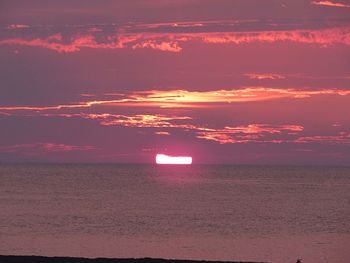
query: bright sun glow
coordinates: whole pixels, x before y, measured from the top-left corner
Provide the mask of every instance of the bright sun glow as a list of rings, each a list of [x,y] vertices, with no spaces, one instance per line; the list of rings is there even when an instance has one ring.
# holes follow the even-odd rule
[[[156,157],[156,163],[159,164],[192,164],[192,157],[186,156],[170,156],[162,154],[157,154]]]

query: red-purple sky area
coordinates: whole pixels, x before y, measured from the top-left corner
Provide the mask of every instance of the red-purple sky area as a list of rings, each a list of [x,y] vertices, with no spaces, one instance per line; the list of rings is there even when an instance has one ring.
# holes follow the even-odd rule
[[[155,153],[192,155],[195,163],[274,164],[350,164],[350,1],[341,0],[323,1],[297,0],[214,0],[159,0],[137,1],[65,0],[56,1],[38,0],[1,0],[0,8],[0,161],[99,162],[154,162]]]

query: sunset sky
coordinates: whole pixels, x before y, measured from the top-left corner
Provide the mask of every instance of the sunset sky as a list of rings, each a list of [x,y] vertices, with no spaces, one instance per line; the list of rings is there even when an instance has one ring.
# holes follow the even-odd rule
[[[1,0],[0,8],[0,162],[89,162],[152,163],[157,153],[193,156],[193,163],[269,164],[350,164],[350,1],[270,0],[150,0],[146,1],[70,0],[51,1],[45,0]]]

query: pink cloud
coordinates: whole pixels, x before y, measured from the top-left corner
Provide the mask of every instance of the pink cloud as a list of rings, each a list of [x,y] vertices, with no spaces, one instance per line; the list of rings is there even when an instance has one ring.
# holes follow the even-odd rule
[[[13,111],[46,111],[70,109],[76,109],[89,108],[101,106],[117,107],[124,106],[155,107],[168,108],[186,107],[195,108],[195,107],[202,108],[229,104],[227,103],[242,102],[263,101],[280,99],[284,98],[297,99],[307,98],[315,96],[350,96],[350,90],[340,89],[303,90],[287,88],[249,87],[245,87],[240,89],[226,90],[198,91],[180,90],[157,90],[139,91],[129,94],[118,94],[119,99],[97,100],[89,100],[76,103],[47,106],[0,106],[0,111],[7,113]]]
[[[16,29],[20,29],[27,28],[31,27],[29,25],[21,24],[12,24],[6,27],[6,28],[11,30]]]
[[[182,124],[173,124],[172,121],[186,120],[190,120],[191,118],[187,116],[171,116],[156,114],[157,115],[145,114],[131,115],[131,116],[111,114],[82,114],[81,117],[89,119],[95,119],[99,121],[103,125],[119,125],[129,127],[155,128],[166,128],[170,127],[175,128],[179,128],[192,129],[193,127],[192,125]]]
[[[304,136],[298,137],[298,134],[304,130],[304,127],[299,125],[280,125],[256,124],[250,124],[252,125],[233,127],[226,127],[223,129],[217,129],[210,131],[201,131],[197,132],[197,138],[213,141],[223,144],[248,143],[286,143],[309,144],[315,143],[319,144],[342,145],[350,145],[350,133],[346,132],[341,132],[335,135],[330,135],[324,136],[318,135]],[[290,134],[297,138],[280,138],[275,136],[266,138],[267,133],[268,134],[274,135],[283,133]]]
[[[334,124],[333,122],[332,127],[340,127],[343,125],[337,122],[335,123]]]
[[[157,106],[165,108],[188,107],[211,107],[218,104],[225,104],[237,102],[245,102],[271,100],[275,99],[288,98],[297,99],[306,98],[314,96],[330,95],[345,96],[350,95],[350,90],[325,89],[319,90],[302,90],[259,87],[245,87],[240,89],[228,90],[198,91],[178,90],[155,90],[136,92],[130,95],[122,101],[128,105],[151,106]]]
[[[96,95],[95,94],[87,93],[81,93],[80,96],[85,97],[95,97]]]
[[[325,144],[323,143],[329,144],[333,144],[350,145],[350,133],[345,132],[341,132],[336,135],[320,136],[309,136],[301,137],[294,141],[297,143],[320,143]]]
[[[272,126],[264,124],[249,124],[251,125],[243,126],[229,127],[225,127],[225,130],[231,133],[243,133],[247,134],[266,133],[270,133],[272,134],[277,133],[281,133],[281,131],[289,131],[298,132],[303,130],[303,126],[297,125],[282,125]]]
[[[99,49],[113,49],[130,48],[134,49],[143,48],[149,48],[156,49],[162,51],[176,52],[180,52],[182,49],[178,46],[178,42],[162,40],[157,38],[153,40],[144,40],[138,35],[132,36],[134,35],[118,36],[119,37],[111,36],[106,38],[110,40],[107,42],[97,42],[96,38],[92,34],[88,34],[81,36],[76,36],[72,38],[69,42],[64,42],[61,34],[57,34],[44,38],[25,39],[21,38],[13,38],[0,40],[0,45],[18,45],[36,47],[46,48],[52,50],[62,53],[67,53],[80,51],[82,48]]]
[[[262,143],[266,142],[271,143],[280,143],[284,141],[281,139],[265,139],[265,134],[280,134],[283,132],[290,132],[297,133],[303,131],[304,127],[300,125],[279,125],[257,124],[250,124],[245,126],[227,127],[220,129],[215,129],[208,131],[201,131],[197,132],[197,138],[214,141],[221,144],[244,143],[248,143],[255,142]]]
[[[148,41],[150,42],[145,42],[136,44],[132,46],[133,49],[142,48],[150,48],[163,51],[175,52],[179,52],[183,49],[179,46],[179,43],[177,42],[164,42],[156,43],[158,42]]]
[[[170,133],[165,131],[158,131],[160,132],[155,132],[156,135],[170,135]]]
[[[282,75],[278,74],[271,74],[273,73],[267,74],[251,73],[246,73],[248,74],[243,74],[246,76],[251,79],[256,79],[260,80],[269,79],[273,80],[280,79],[285,79],[286,77]]]
[[[41,153],[60,152],[81,151],[91,150],[95,148],[91,146],[80,146],[63,144],[47,143],[35,143],[33,144],[19,144],[7,146],[0,146],[0,150],[1,152],[5,152],[12,153],[17,152],[25,154],[34,153]]]
[[[186,123],[178,123],[181,122],[185,122],[193,119],[187,116],[164,115],[160,114],[147,114],[125,115],[105,113],[88,114],[84,113],[61,114],[59,113],[49,113],[47,114],[39,114],[34,116],[50,117],[76,118],[80,118],[98,121],[101,125],[108,126],[115,125],[128,127],[149,128],[178,128],[188,130],[205,130],[205,128],[199,127],[195,125]],[[164,135],[164,131],[160,133]],[[35,115],[25,115],[28,116],[33,116]]]
[[[350,27],[338,27],[334,28],[313,30],[306,29],[302,30],[284,30],[245,32],[199,32],[190,33],[182,32],[172,33],[174,32],[157,33],[151,32],[133,33],[124,29],[114,34],[105,36],[104,41],[97,41],[95,36],[89,31],[82,34],[78,34],[65,41],[60,33],[44,38],[38,38],[28,39],[19,37],[15,38],[5,38],[0,41],[0,45],[18,45],[45,48],[59,52],[75,52],[79,51],[83,48],[98,49],[109,49],[130,48],[134,49],[141,48],[149,48],[169,52],[179,52],[183,50],[182,44],[189,42],[197,42],[211,44],[235,44],[235,45],[247,43],[260,42],[267,43],[288,41],[306,44],[317,44],[325,47],[334,44],[339,44],[350,45]],[[154,28],[157,28],[157,23]]]
[[[227,33],[222,34],[214,33],[211,35],[203,36],[202,40],[207,43],[229,43],[238,44],[256,42],[263,42],[267,43],[288,41],[301,43],[308,44],[318,44],[324,46],[335,44],[341,44],[350,45],[350,27],[344,27],[342,28],[336,28],[316,30],[301,30],[279,31],[252,32],[236,33]]]
[[[337,2],[327,1],[312,1],[311,4],[316,5],[326,6],[335,7],[350,8],[350,5]]]
[[[253,143],[288,143],[307,144],[311,143],[324,144],[333,144],[350,145],[350,133],[344,132],[340,132],[335,135],[316,135],[300,136],[300,133],[304,131],[303,125],[291,124],[278,125],[270,124],[251,124],[235,126],[227,126],[223,128],[219,128],[198,124],[194,124],[192,118],[188,116],[167,115],[155,114],[156,115],[148,114],[124,115],[105,113],[88,114],[84,113],[39,113],[34,116],[51,117],[74,118],[80,118],[98,121],[101,125],[108,126],[114,125],[134,128],[173,129],[179,129],[185,131],[192,132],[196,138],[216,142],[220,144]],[[72,151],[91,150],[95,148],[88,146],[79,146],[60,144],[40,143],[34,144],[24,144],[0,147],[1,152],[57,152]],[[171,135],[168,131],[157,130],[153,133],[157,135]],[[29,117],[35,115],[25,115]]]
[[[0,44],[15,45],[19,45],[45,48],[56,51],[62,53],[76,52],[81,50],[81,48],[94,48],[109,49],[120,48],[119,44],[111,42],[109,43],[97,43],[93,35],[87,35],[74,37],[69,43],[64,43],[63,38],[61,34],[56,34],[50,36],[46,38],[24,39],[20,38],[6,39],[0,40]]]

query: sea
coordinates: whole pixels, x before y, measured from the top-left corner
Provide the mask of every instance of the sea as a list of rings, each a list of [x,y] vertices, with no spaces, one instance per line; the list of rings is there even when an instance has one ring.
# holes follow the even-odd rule
[[[132,258],[147,257],[160,258],[293,263],[300,259],[305,263],[350,263],[350,167],[332,167],[207,165],[174,166],[170,165],[100,164],[0,164],[0,255],[34,255],[55,256]]]

